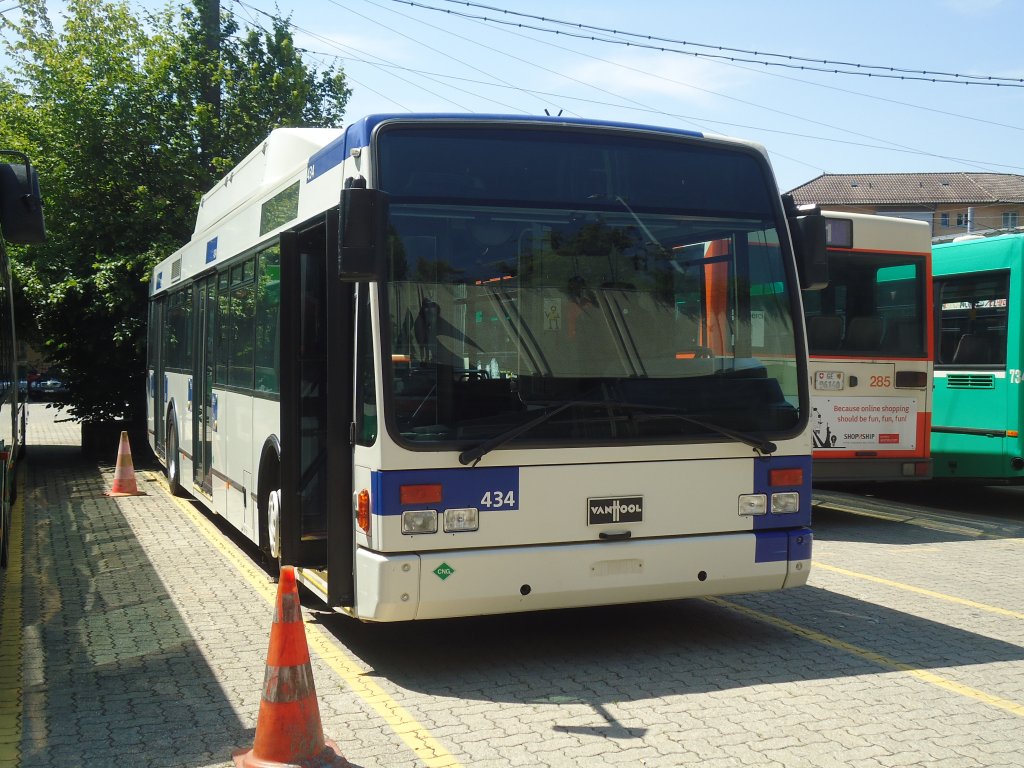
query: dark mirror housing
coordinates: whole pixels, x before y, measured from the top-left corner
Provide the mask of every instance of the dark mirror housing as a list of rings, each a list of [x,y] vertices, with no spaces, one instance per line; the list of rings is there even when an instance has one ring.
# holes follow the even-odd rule
[[[798,209],[791,195],[782,196],[793,243],[801,290],[821,290],[827,287],[829,278],[826,237],[826,220],[818,208]]]
[[[45,226],[38,177],[27,156],[19,152],[0,150],[0,156],[15,156],[20,161],[15,163],[0,163],[0,231],[7,242],[17,244],[39,243],[45,240]]]
[[[386,273],[386,261],[388,238],[388,195],[380,190],[351,187],[341,191],[340,206],[338,269],[339,278],[344,282],[371,282],[383,280]]]

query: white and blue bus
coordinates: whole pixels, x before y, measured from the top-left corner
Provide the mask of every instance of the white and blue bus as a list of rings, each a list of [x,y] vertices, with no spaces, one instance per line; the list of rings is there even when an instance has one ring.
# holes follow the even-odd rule
[[[252,540],[276,563],[296,565],[300,582],[337,610],[367,621],[401,621],[783,589],[806,583],[811,560],[811,453],[807,356],[799,288],[824,261],[824,227],[820,214],[800,215],[780,197],[764,149],[750,143],[670,129],[560,118],[463,115],[376,115],[339,129],[278,129],[203,197],[192,241],[154,267],[151,286],[148,388],[150,444],[166,466],[171,491],[190,493]]]

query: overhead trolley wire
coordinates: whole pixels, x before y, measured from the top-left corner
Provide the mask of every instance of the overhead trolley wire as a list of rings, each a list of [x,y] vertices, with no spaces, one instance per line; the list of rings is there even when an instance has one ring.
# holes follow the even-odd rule
[[[444,2],[516,17],[611,35],[614,37],[600,37],[445,9],[412,0],[390,0],[393,2],[497,24],[509,25],[547,33],[632,47],[637,47],[697,57],[825,73],[902,80],[1018,88],[1024,88],[1024,78],[965,74],[926,70],[916,70],[887,65],[878,65],[820,59],[660,37],[647,34],[630,32],[513,11],[464,0],[438,0]],[[659,42],[724,52],[720,54],[681,50],[653,44]],[[629,37],[648,42],[635,42],[619,39],[613,36]],[[772,61],[761,58],[741,58],[745,56],[768,57],[784,61]],[[836,67],[849,67],[854,69],[840,69]]]
[[[699,130],[708,131],[695,121],[742,129],[828,142],[860,147],[893,151],[908,154],[913,154],[956,162],[979,169],[998,167],[1017,170],[1024,170],[1020,166],[959,158],[926,151],[841,127],[803,117],[733,97],[686,83],[658,76],[662,80],[698,90],[714,95],[737,101],[752,107],[768,110],[787,117],[848,133],[854,136],[883,144],[876,144],[818,136],[790,131],[768,128],[762,125],[749,125],[738,123],[684,115],[653,108],[601,88],[590,83],[584,83],[560,72],[554,71],[483,44],[478,41],[463,37],[447,29],[442,29],[447,33],[482,46],[487,49],[510,57],[519,61],[566,78],[573,82],[587,86],[618,99],[630,102],[633,106],[617,103],[611,103],[577,97],[527,89],[521,86],[501,82],[479,81],[438,73],[431,73],[394,64],[372,54],[380,62],[375,62],[344,55],[313,51],[309,49],[299,49],[308,54],[333,57],[337,59],[360,62],[383,70],[394,69],[410,72],[438,83],[442,80],[460,80],[490,87],[499,87],[533,95],[546,101],[553,97],[563,101],[575,101],[603,106],[609,106],[634,111],[660,115],[688,122]],[[295,25],[289,19],[287,23],[294,29],[326,43],[341,50],[347,49],[358,50],[350,46],[346,46]],[[608,62],[604,59],[550,43],[545,44],[582,56],[628,69],[633,68],[614,62]],[[406,0],[393,0],[391,1],[428,10],[451,14],[448,10],[435,8]],[[776,155],[823,172],[825,170],[813,164],[772,151]],[[427,46],[431,50],[483,74],[492,75],[452,57],[437,49]],[[376,20],[370,19],[385,29],[415,42],[419,42],[413,37],[398,32]],[[254,7],[242,0],[233,0],[237,3],[274,19],[273,15]],[[465,14],[454,14],[460,17],[486,26],[486,22]],[[436,29],[433,25],[403,14],[398,14],[403,17]],[[394,100],[379,91],[362,85],[369,90],[397,104]],[[336,0],[328,1],[346,11],[353,12]],[[457,89],[462,92],[480,98],[488,98],[464,89]],[[377,7],[383,7],[371,0],[363,0]],[[543,43],[544,42],[524,35],[525,39]],[[410,84],[414,84],[409,79],[399,78]],[[654,76],[646,70],[643,74]],[[487,99],[496,103],[502,103],[492,99]],[[446,98],[435,93],[438,98]],[[345,77],[350,77],[347,72]],[[510,34],[522,34],[514,32]],[[358,84],[358,80],[352,79]],[[364,18],[369,18],[358,14]]]

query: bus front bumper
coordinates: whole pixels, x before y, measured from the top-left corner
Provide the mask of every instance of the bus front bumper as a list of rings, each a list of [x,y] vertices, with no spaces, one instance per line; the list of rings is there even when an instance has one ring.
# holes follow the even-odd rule
[[[356,604],[350,612],[361,620],[380,622],[432,619],[677,599],[746,592],[768,591],[805,585],[810,571],[812,531],[803,528],[791,531],[749,532],[703,536],[473,550],[453,550],[416,554],[384,554],[358,548],[356,555]]]

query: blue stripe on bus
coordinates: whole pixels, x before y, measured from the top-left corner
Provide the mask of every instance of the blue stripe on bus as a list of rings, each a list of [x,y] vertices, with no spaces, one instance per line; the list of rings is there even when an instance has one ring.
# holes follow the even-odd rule
[[[380,123],[390,120],[412,121],[433,120],[444,120],[470,122],[495,121],[506,123],[526,122],[587,127],[615,127],[633,130],[642,130],[680,136],[703,138],[703,133],[689,130],[621,122],[576,118],[543,116],[454,113],[418,114],[395,113],[369,115],[348,126],[342,135],[312,155],[307,164],[307,182],[312,181],[341,164],[350,153],[351,149],[366,147],[374,130]]]
[[[770,496],[774,492],[797,492],[799,496],[799,512],[781,515],[768,513],[753,517],[753,526],[755,531],[810,525],[812,500],[811,486],[812,470],[812,458],[809,454],[799,456],[772,456],[755,458],[754,465],[753,492]],[[770,471],[785,469],[799,469],[802,473],[802,481],[799,485],[785,486],[770,486]]]
[[[813,539],[812,531],[808,527],[782,531],[755,531],[755,563],[809,560],[811,555]]]
[[[408,509],[437,508],[438,510],[475,507],[481,511],[511,511],[519,508],[519,467],[496,467],[490,468],[407,470],[374,471],[371,484],[374,491],[373,514],[382,516],[397,515]],[[438,484],[442,487],[440,504],[417,503],[402,505],[400,501],[400,487],[404,486]]]

